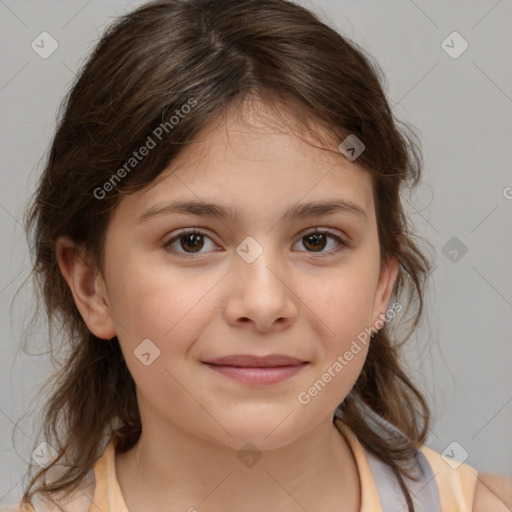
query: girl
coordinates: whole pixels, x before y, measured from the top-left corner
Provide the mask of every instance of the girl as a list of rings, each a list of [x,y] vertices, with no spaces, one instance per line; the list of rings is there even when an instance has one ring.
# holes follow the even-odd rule
[[[55,378],[44,421],[44,441],[34,449],[34,470],[23,497],[21,509],[112,512],[273,510],[278,511],[507,511],[504,500],[488,489],[471,466],[448,461],[424,445],[430,424],[428,404],[403,370],[398,348],[419,323],[423,291],[431,266],[412,236],[399,199],[402,186],[420,181],[421,159],[418,144],[393,118],[379,82],[378,68],[360,50],[305,9],[285,0],[162,0],[146,4],[118,20],[104,35],[70,91],[27,221],[35,255],[34,272],[52,324],[63,331],[69,344],[68,359]],[[410,332],[397,334],[410,316]]]

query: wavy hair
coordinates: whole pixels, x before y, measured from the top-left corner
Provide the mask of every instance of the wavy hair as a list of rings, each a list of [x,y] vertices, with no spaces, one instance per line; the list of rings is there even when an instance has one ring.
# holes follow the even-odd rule
[[[126,451],[137,443],[142,428],[133,381],[122,355],[117,338],[101,341],[89,331],[60,272],[56,255],[56,239],[63,235],[71,236],[101,271],[103,263],[102,247],[110,217],[122,196],[150,185],[206,124],[232,110],[236,112],[249,97],[255,97],[269,107],[292,115],[296,133],[315,133],[321,141],[320,126],[338,143],[354,133],[366,146],[358,161],[372,175],[381,258],[396,257],[400,267],[392,297],[406,306],[401,322],[410,317],[408,333],[393,336],[388,325],[374,335],[362,372],[350,394],[342,401],[343,421],[353,429],[364,446],[392,468],[399,480],[411,512],[415,509],[403,479],[408,474],[403,463],[410,459],[415,449],[425,441],[430,419],[428,403],[408,376],[398,350],[416,328],[424,307],[424,286],[432,266],[409,226],[400,195],[404,186],[416,187],[422,172],[421,144],[409,125],[395,119],[383,92],[384,75],[372,58],[311,11],[287,0],[161,0],[148,3],[119,18],[108,28],[81,69],[62,104],[57,127],[34,195],[26,212],[25,224],[32,257],[34,285],[50,326],[50,341],[59,338],[68,355],[58,370],[46,384],[49,391],[42,426],[45,440],[57,450],[57,458],[47,468],[29,468],[29,481],[21,503],[29,503],[37,491],[49,496],[57,491],[70,492],[76,488],[102,452],[106,440],[114,439],[117,451]],[[194,101],[196,105],[173,126],[161,131],[161,140],[136,167],[114,183],[113,176],[163,122]],[[383,435],[368,418],[367,407],[405,434],[401,442]],[[68,461],[65,472],[48,481],[50,469],[61,461]]]

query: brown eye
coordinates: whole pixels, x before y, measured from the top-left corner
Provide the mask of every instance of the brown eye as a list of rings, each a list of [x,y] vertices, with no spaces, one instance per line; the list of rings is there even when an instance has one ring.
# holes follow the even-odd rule
[[[181,247],[188,252],[196,252],[201,250],[204,245],[204,241],[201,234],[197,233],[192,233],[183,235],[179,237]]]
[[[348,246],[340,237],[328,230],[322,230],[316,229],[303,236],[299,242],[309,252],[327,254],[336,252]],[[335,244],[333,249],[325,250],[329,244],[329,240],[333,240],[337,243],[338,247]]]
[[[321,251],[325,248],[327,241],[327,236],[323,233],[317,233],[313,234],[307,235],[303,238],[305,247],[315,252]]]
[[[191,230],[187,231],[183,231],[172,238],[164,244],[164,248],[168,250],[185,256],[203,253],[208,251],[202,251],[202,249],[210,243],[213,249],[217,247],[206,234],[196,230]]]

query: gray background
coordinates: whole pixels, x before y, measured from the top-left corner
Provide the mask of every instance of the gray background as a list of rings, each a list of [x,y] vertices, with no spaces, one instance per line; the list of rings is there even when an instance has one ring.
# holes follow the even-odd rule
[[[412,374],[427,394],[435,416],[427,445],[442,453],[448,446],[459,457],[468,453],[466,462],[478,469],[512,476],[512,339],[512,273],[510,269],[512,224],[511,121],[512,3],[508,1],[354,1],[316,0],[303,3],[366,49],[381,64],[388,81],[387,93],[397,117],[415,125],[422,140],[425,163],[424,182],[414,195],[405,198],[416,230],[436,247],[436,267],[427,296],[427,318],[406,349]],[[0,0],[2,64],[0,69],[1,157],[0,225],[2,245],[0,288],[2,338],[0,382],[0,502],[14,502],[21,494],[23,473],[36,439],[29,423],[20,421],[22,413],[38,410],[32,395],[53,370],[49,356],[29,357],[19,350],[24,320],[34,307],[29,285],[22,288],[14,302],[14,295],[28,274],[30,262],[21,223],[23,206],[34,186],[39,163],[52,137],[57,109],[81,62],[112,18],[143,2],[120,0],[58,1]],[[60,46],[51,56],[44,60],[30,46],[42,31],[49,32]],[[468,49],[457,58],[450,57],[440,44],[455,30],[469,43]],[[32,336],[43,352],[45,329],[40,327]],[[454,50],[461,48],[460,41],[454,40]],[[11,436],[15,429],[16,448]]]

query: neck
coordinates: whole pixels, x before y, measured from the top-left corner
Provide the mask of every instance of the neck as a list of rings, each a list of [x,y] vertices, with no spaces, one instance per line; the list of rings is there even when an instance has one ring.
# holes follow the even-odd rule
[[[360,505],[360,485],[356,464],[349,446],[330,418],[328,417],[311,431],[295,441],[283,447],[254,453],[237,450],[206,439],[194,436],[177,426],[166,423],[164,429],[157,421],[147,422],[137,444],[128,452],[116,455],[116,471],[121,491],[130,512],[161,510],[163,502],[166,509],[187,511],[206,510],[210,512],[244,510],[248,512],[269,509],[281,512],[304,509],[312,512],[318,510],[338,510],[343,503],[343,510],[357,511]]]

